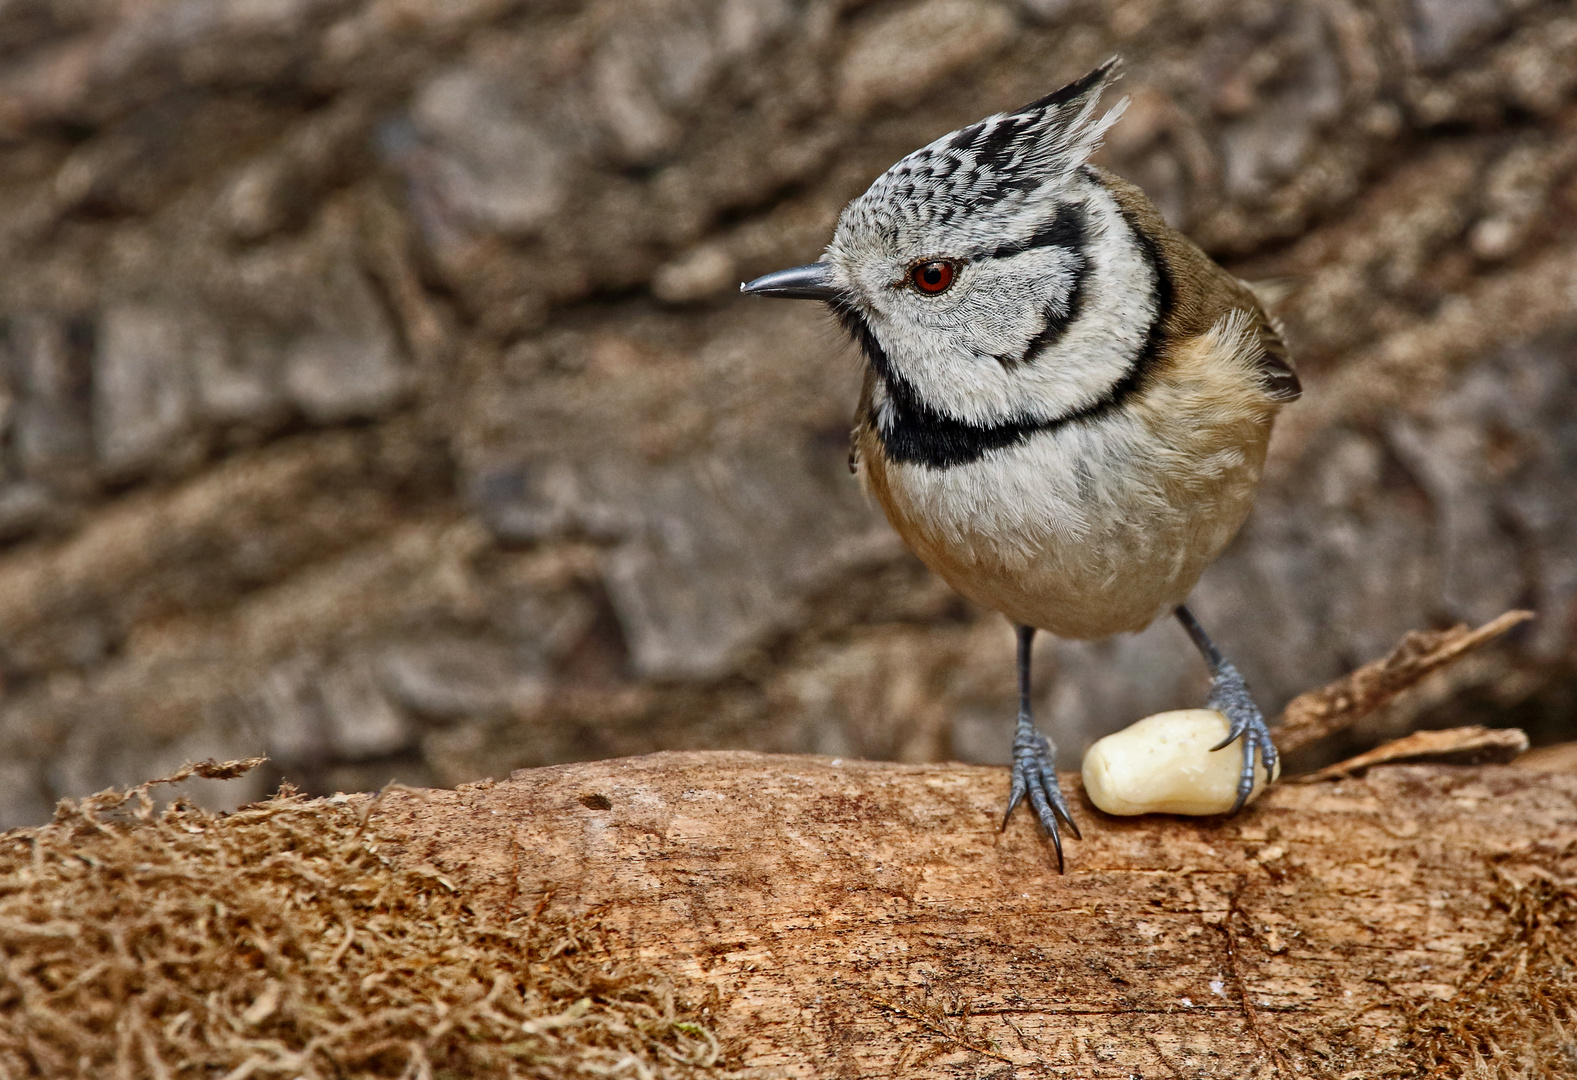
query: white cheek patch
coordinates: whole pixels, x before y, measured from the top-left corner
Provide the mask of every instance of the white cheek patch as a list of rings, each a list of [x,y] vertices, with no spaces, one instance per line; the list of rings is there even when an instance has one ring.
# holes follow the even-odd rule
[[[1053,416],[1065,415],[1095,403],[1126,376],[1143,353],[1150,326],[1158,311],[1158,272],[1149,262],[1114,199],[1104,188],[1091,191],[1084,253],[1088,263],[1079,313],[1056,343],[1027,360],[1018,371],[1019,405],[1027,409],[1044,409],[1050,404]]]
[[[967,422],[988,424],[1025,409],[1026,399],[1013,371],[1029,342],[1046,328],[1048,315],[1064,316],[1084,259],[1081,254],[1063,247],[1045,246],[1008,257],[985,259],[964,268],[956,285],[942,296],[928,297],[895,289],[881,299],[872,318],[872,328],[898,373],[918,392],[920,399],[936,411]]]
[[[999,369],[1021,359],[1027,344],[1046,328],[1048,317],[1064,318],[1084,263],[1082,254],[1064,247],[1048,246],[1028,250],[1012,257],[986,259],[977,264],[978,274],[972,288],[959,299],[963,315],[957,337],[960,346],[976,359],[993,361]]]
[[[1001,257],[985,256],[963,268],[955,285],[944,294],[930,298],[892,285],[903,271],[888,266],[861,278],[889,277],[871,291],[870,323],[895,372],[911,386],[922,403],[944,416],[980,426],[1053,420],[1092,406],[1124,379],[1141,353],[1156,310],[1156,275],[1110,194],[1092,183],[1085,194],[1083,243],[1078,250],[1052,244]],[[1066,319],[1076,284],[1080,301],[1073,317],[1051,343],[1026,356],[1027,349],[1048,326],[1048,315]],[[988,248],[1004,238],[977,236],[975,246]]]

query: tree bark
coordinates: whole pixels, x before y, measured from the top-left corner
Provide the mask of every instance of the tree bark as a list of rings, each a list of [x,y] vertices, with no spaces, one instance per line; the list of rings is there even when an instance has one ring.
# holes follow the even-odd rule
[[[1556,1017],[1575,1001],[1568,976],[1550,976],[1550,957],[1575,946],[1570,881],[1577,816],[1577,777],[1507,767],[1379,767],[1360,780],[1274,788],[1237,818],[1105,817],[1087,803],[1076,775],[1064,775],[1084,837],[1069,843],[1068,873],[1059,877],[1049,845],[1023,810],[998,831],[1008,785],[1004,769],[721,752],[681,753],[537,769],[451,791],[391,790],[381,798],[377,822],[402,840],[401,858],[427,862],[498,914],[560,910],[598,919],[616,950],[666,972],[706,1006],[733,1063],[748,1077],[1240,1077],[1256,1075],[1410,1076],[1478,1054],[1500,1067],[1553,1076],[1569,1064]]]

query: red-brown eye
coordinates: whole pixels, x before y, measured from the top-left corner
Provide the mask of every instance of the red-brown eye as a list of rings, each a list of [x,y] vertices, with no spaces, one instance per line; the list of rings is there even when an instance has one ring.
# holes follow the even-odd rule
[[[946,290],[953,282],[956,271],[955,263],[944,260],[934,260],[918,264],[911,270],[910,279],[916,289],[927,294],[938,294]]]

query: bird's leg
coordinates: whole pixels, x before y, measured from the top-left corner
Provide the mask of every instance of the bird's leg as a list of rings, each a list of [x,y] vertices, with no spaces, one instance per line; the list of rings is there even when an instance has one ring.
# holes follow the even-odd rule
[[[1268,784],[1274,777],[1278,755],[1264,717],[1250,695],[1244,680],[1233,664],[1224,657],[1186,606],[1181,605],[1176,608],[1176,616],[1210,666],[1214,683],[1205,706],[1220,712],[1229,720],[1228,736],[1212,750],[1222,749],[1241,737],[1243,741],[1243,759],[1235,803],[1229,813],[1236,813],[1244,805],[1254,786],[1256,754],[1263,763]]]
[[[1063,850],[1058,825],[1058,817],[1069,827],[1075,837],[1081,838],[1060,788],[1055,771],[1055,748],[1034,726],[1031,702],[1031,655],[1035,628],[1020,625],[1017,629],[1018,652],[1019,707],[1013,753],[1011,792],[1003,823],[1004,830],[1013,811],[1027,794],[1040,823],[1053,842],[1057,853],[1059,874],[1064,870]]]

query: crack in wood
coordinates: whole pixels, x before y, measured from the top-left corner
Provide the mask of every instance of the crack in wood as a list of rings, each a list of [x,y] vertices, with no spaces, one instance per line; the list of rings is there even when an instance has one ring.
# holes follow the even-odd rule
[[[1228,911],[1224,919],[1215,926],[1223,935],[1229,966],[1239,991],[1243,1012],[1252,1036],[1263,1051],[1268,1054],[1279,1071],[1287,1069],[1289,1064],[1281,1046],[1270,1042],[1261,1023],[1250,993],[1243,966],[1239,956],[1237,937],[1232,925],[1234,919],[1241,917],[1252,926],[1240,906],[1240,895],[1244,882],[1240,877],[1238,884],[1231,893]]]
[[[946,1022],[954,1018],[939,1008],[928,1011],[923,1007],[915,1007],[902,1002],[897,1002],[866,992],[867,1000],[894,1013],[917,1023],[936,1036],[963,1048],[1009,1064],[1015,1064],[1012,1059],[1003,1054],[992,1046],[982,1043],[968,1034],[967,1023],[970,1011],[966,1004],[957,1016],[957,1031],[948,1029],[954,1026]]]

